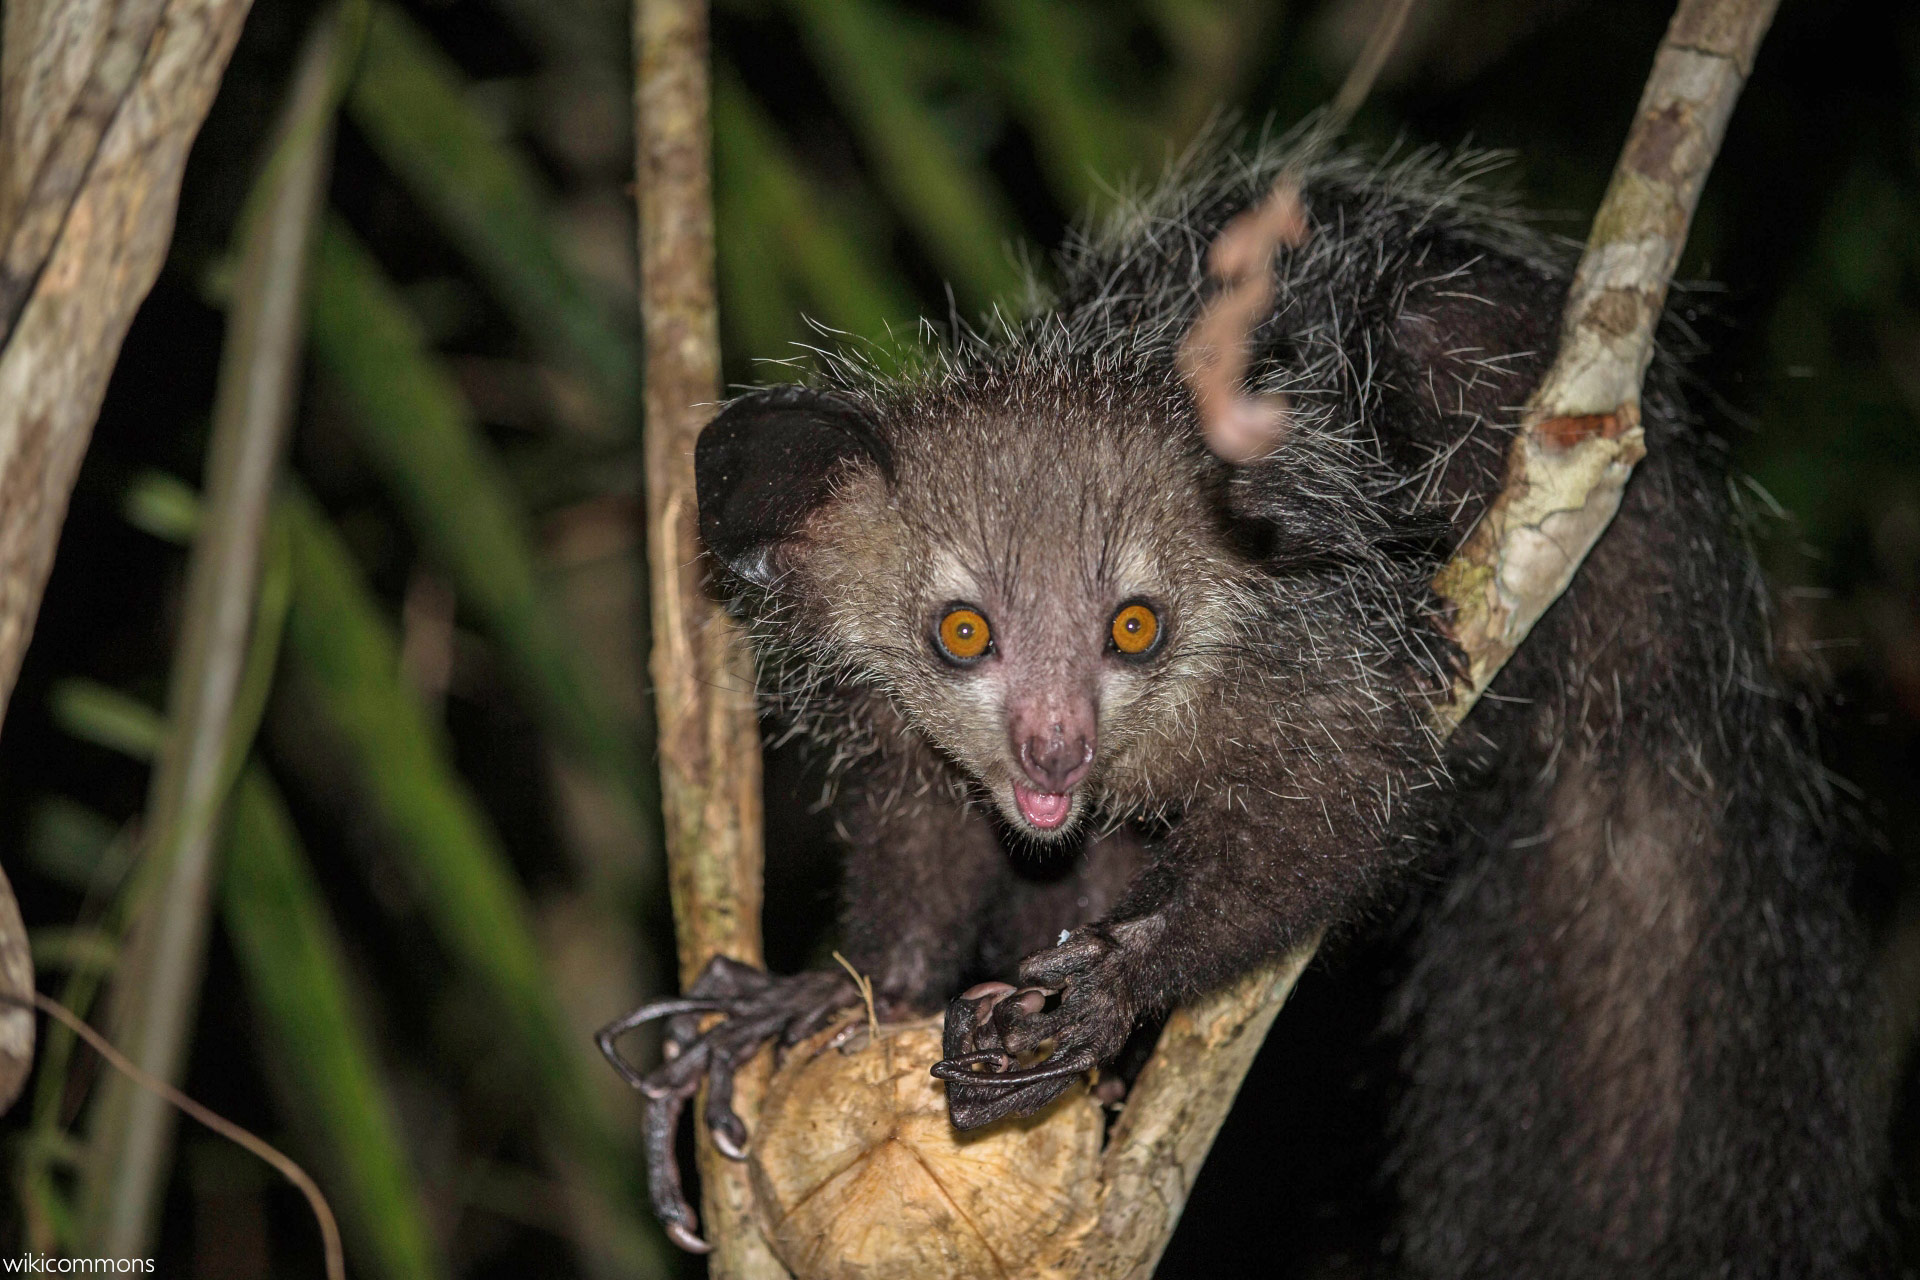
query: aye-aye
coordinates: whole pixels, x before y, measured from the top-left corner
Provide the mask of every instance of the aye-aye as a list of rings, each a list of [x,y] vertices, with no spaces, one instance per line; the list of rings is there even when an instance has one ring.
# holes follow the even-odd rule
[[[1411,874],[1430,882],[1393,1024],[1404,1044],[1397,1131],[1398,1265],[1432,1276],[1829,1276],[1861,1271],[1875,1251],[1880,1125],[1868,1101],[1865,931],[1850,910],[1823,776],[1802,742],[1795,702],[1773,670],[1763,588],[1737,528],[1723,449],[1687,416],[1663,361],[1643,402],[1648,449],[1610,531],[1460,731],[1441,742],[1429,715],[1455,668],[1429,584],[1500,485],[1510,433],[1555,344],[1569,261],[1473,190],[1477,159],[1312,162],[1302,183],[1310,236],[1275,259],[1276,303],[1253,335],[1252,391],[1286,397],[1290,428],[1266,457],[1231,467],[1204,448],[1175,355],[1205,297],[1208,244],[1290,161],[1272,148],[1201,157],[1061,257],[1056,292],[1023,315],[949,338],[905,376],[835,357],[816,385],[755,391],[729,402],[701,435],[696,458],[700,526],[719,590],[751,636],[766,706],[824,754],[846,856],[842,947],[888,1012],[948,1008],[944,1077],[957,1126],[1034,1112],[1120,1050],[1137,1026],[1365,913]],[[712,1085],[704,1122],[731,1155],[748,1140],[729,1104],[733,1068],[770,1039],[804,1037],[857,998],[842,973],[775,977],[722,960],[688,994],[613,1024],[602,1044],[644,1017],[669,1015],[669,1062],[645,1078],[656,1207],[683,1244],[699,1245],[671,1157],[674,1122],[700,1082]]]

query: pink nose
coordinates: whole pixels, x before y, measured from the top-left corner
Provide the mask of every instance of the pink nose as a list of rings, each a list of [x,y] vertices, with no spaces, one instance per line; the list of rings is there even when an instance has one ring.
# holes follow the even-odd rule
[[[1019,757],[1026,774],[1042,791],[1061,794],[1069,790],[1084,778],[1094,755],[1092,732],[1073,732],[1061,721],[1046,726],[1044,732],[1026,736],[1019,744]]]

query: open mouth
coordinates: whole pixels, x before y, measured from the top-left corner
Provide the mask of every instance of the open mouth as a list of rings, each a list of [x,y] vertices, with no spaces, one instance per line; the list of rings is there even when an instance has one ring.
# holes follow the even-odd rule
[[[1025,821],[1036,829],[1050,831],[1058,828],[1067,820],[1073,805],[1072,792],[1050,793],[1031,789],[1014,782],[1013,791],[1016,805]]]

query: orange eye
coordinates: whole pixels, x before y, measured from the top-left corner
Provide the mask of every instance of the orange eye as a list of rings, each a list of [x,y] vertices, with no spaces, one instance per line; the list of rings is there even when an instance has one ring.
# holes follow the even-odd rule
[[[1123,655],[1133,657],[1144,655],[1154,648],[1159,637],[1160,626],[1156,613],[1148,606],[1140,602],[1125,605],[1115,614],[1111,626],[1111,638],[1117,650]]]
[[[965,663],[979,659],[988,652],[991,636],[988,622],[982,614],[970,608],[956,607],[948,611],[940,620],[937,630],[938,643],[945,656],[955,661]]]

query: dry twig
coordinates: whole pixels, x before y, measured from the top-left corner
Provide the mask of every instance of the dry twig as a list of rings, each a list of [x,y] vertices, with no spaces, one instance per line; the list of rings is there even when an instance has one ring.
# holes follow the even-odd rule
[[[134,1085],[271,1165],[301,1192],[313,1214],[322,1237],[324,1269],[328,1280],[346,1280],[342,1243],[336,1217],[321,1187],[297,1162],[249,1130],[211,1110],[169,1084],[141,1070],[100,1033],[63,1004],[34,990],[25,1001],[9,993],[0,996],[0,1002],[23,1014],[35,1006],[63,1024]]]

